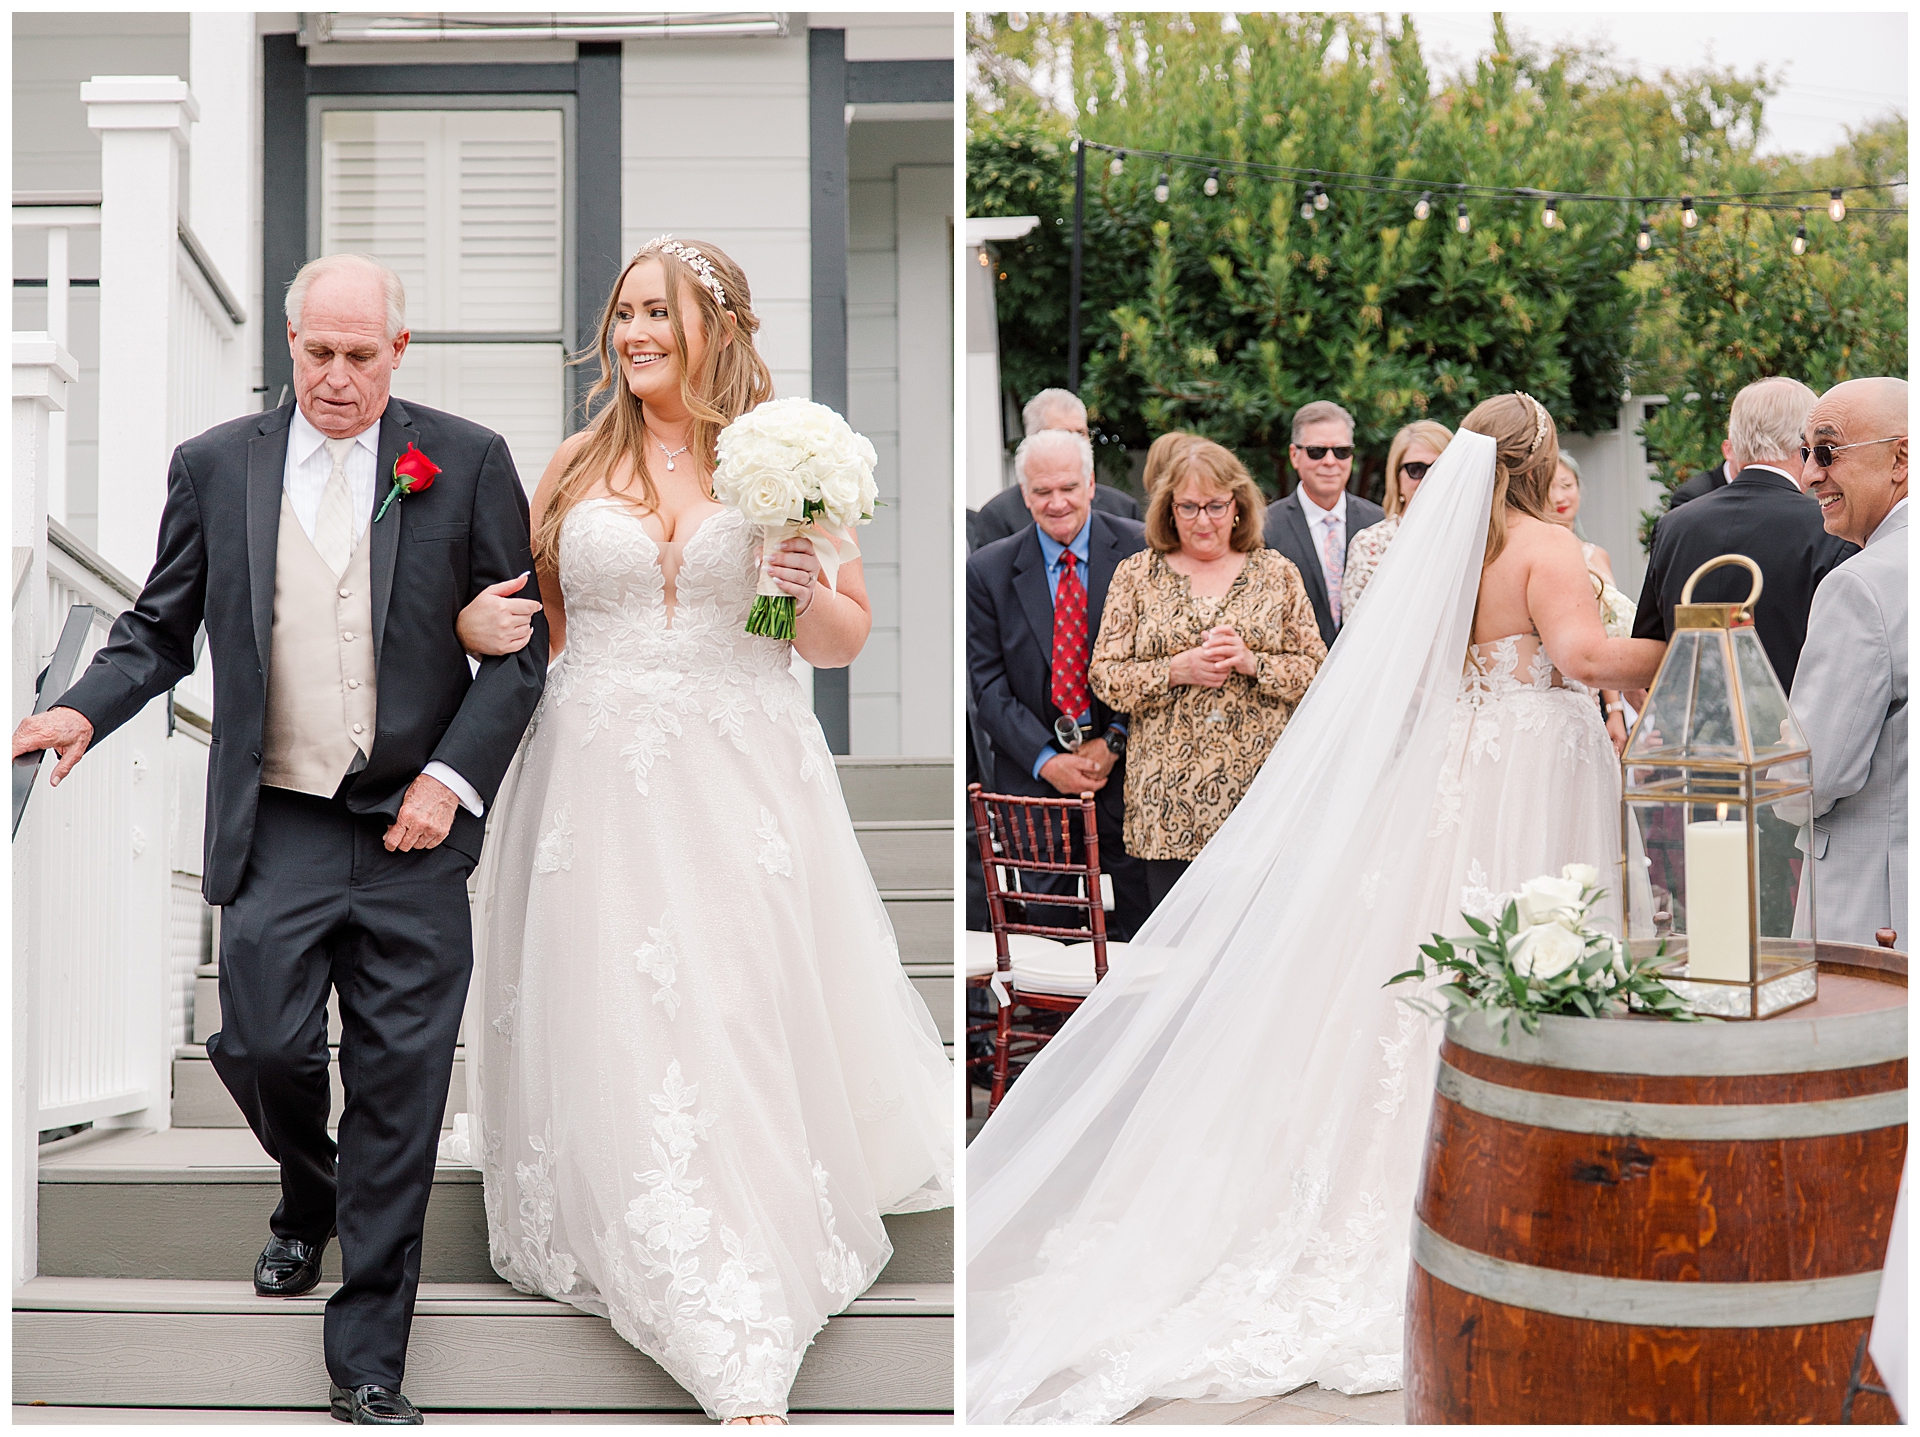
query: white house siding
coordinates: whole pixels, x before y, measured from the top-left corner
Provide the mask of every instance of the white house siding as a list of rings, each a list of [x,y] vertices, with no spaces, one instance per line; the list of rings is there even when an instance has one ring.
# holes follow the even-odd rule
[[[941,588],[951,589],[951,450],[946,445],[944,462],[929,466],[923,456],[908,475],[901,472],[903,425],[951,429],[950,419],[922,408],[929,368],[948,380],[940,402],[951,413],[951,339],[901,328],[901,272],[950,274],[946,225],[927,225],[927,169],[945,175],[947,183],[938,219],[950,212],[952,127],[949,121],[858,120],[849,127],[849,420],[874,443],[879,459],[876,475],[883,505],[859,535],[874,618],[873,632],[850,677],[851,751],[871,755],[937,755],[950,751],[950,677],[941,696],[942,719],[918,712],[907,674],[926,656],[951,669],[951,599]],[[903,217],[911,227],[907,254],[899,241]],[[914,170],[917,183],[900,184],[902,167]],[[933,564],[911,562],[932,550]],[[950,306],[950,279],[939,297]]]
[[[79,88],[96,74],[187,75],[189,70],[189,16],[185,13],[69,13],[46,11],[12,15],[12,186],[15,191],[98,191],[101,185],[100,138],[89,127]],[[70,292],[68,348],[82,369],[67,412],[67,478],[64,523],[91,547],[98,535],[99,304],[97,289],[77,287]],[[45,233],[30,230],[15,234],[13,278],[45,278]],[[69,275],[91,280],[99,276],[99,231],[74,230],[69,240]],[[12,317],[15,331],[46,328],[46,291],[15,287]]]
[[[808,55],[806,34],[797,28],[786,40],[627,41],[622,69],[622,233],[627,254],[661,232],[705,240],[725,250],[745,271],[762,328],[757,340],[781,397],[811,395]]]

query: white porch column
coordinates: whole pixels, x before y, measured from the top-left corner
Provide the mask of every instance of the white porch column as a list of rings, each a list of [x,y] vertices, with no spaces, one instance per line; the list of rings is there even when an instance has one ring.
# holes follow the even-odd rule
[[[187,85],[175,76],[96,77],[80,88],[90,128],[100,134],[102,154],[100,395],[98,549],[104,558],[137,581],[143,581],[153,562],[167,474],[173,333],[180,301],[178,227],[181,147],[199,108]]]
[[[63,412],[79,367],[70,354],[44,331],[13,334],[12,537],[12,681],[10,724],[25,716],[32,707],[34,678],[52,640],[47,631],[46,537],[51,415]],[[13,1278],[16,1284],[37,1274],[38,955],[30,951],[30,935],[38,929],[32,822],[24,824],[12,852],[12,950],[14,957],[12,1036],[12,1124],[16,1145],[11,1168]]]
[[[260,250],[254,235],[261,202],[256,108],[260,45],[252,11],[193,12],[190,21],[190,80],[200,119],[192,126],[187,214],[195,234],[248,317],[235,342],[226,346],[218,412],[224,417],[257,411],[260,405],[252,390],[260,353],[260,323],[272,323],[279,309],[260,302]]]

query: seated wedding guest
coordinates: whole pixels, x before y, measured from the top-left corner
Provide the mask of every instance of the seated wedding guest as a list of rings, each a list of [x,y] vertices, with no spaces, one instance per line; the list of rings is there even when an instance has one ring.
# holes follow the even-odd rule
[[[1349,545],[1342,585],[1343,619],[1350,618],[1380,562],[1421,482],[1453,437],[1451,431],[1435,421],[1420,420],[1402,427],[1393,438],[1385,468],[1384,520],[1359,532]]]
[[[1145,861],[1149,904],[1157,906],[1244,794],[1326,655],[1306,589],[1295,563],[1261,543],[1263,500],[1247,470],[1230,451],[1206,439],[1190,438],[1175,454],[1149,500],[1145,550],[1123,561],[1115,572],[1088,675],[1095,695],[1129,715],[1128,766],[1125,781],[1125,840],[1128,853]]]
[[[1674,608],[1689,577],[1707,561],[1730,552],[1751,557],[1762,571],[1764,592],[1754,611],[1754,628],[1783,689],[1792,691],[1815,591],[1832,570],[1857,549],[1822,525],[1820,505],[1802,491],[1798,479],[1801,437],[1816,397],[1806,385],[1785,376],[1751,383],[1734,395],[1728,420],[1729,482],[1664,515],[1655,533],[1632,632],[1636,638],[1672,639]],[[1762,933],[1784,935],[1793,917],[1787,906],[1794,841],[1792,827],[1764,812],[1758,821],[1761,865],[1773,876],[1763,886]],[[1744,568],[1728,565],[1705,576],[1693,590],[1695,603],[1738,602],[1750,591],[1752,579]]]
[[[1907,923],[1907,703],[1908,383],[1891,377],[1841,382],[1820,398],[1807,418],[1802,481],[1817,504],[1827,532],[1863,548],[1833,569],[1815,593],[1789,702],[1812,752],[1812,794],[1775,805],[1780,818],[1802,826],[1796,845],[1814,861],[1804,867],[1793,932],[1805,935],[1810,881],[1820,939],[1872,945],[1878,929],[1893,928],[1902,951],[1910,951]]]
[[[1051,388],[1042,390],[1028,401],[1022,412],[1024,436],[1029,437],[1048,429],[1068,430],[1091,440],[1085,404],[1068,389]],[[978,546],[1015,534],[1034,522],[1018,486],[1003,490],[980,507],[977,520],[969,520],[969,540]],[[1093,508],[1137,521],[1140,516],[1139,504],[1131,495],[1112,486],[1094,484],[1092,504]]]
[[[1141,523],[1093,509],[1093,450],[1084,434],[1046,429],[1023,440],[1014,463],[1034,523],[1015,535],[984,545],[967,559],[967,655],[975,724],[991,743],[993,768],[985,783],[992,792],[1043,796],[1097,794],[1101,868],[1111,878],[1115,908],[1107,923],[1110,936],[1127,939],[1147,914],[1144,869],[1126,853],[1122,839],[1127,720],[1090,691],[1087,665],[1116,567],[1146,543]],[[1030,922],[1071,924],[1085,920],[1083,909],[1029,907]],[[1023,882],[1044,891],[1046,875],[1027,874]]]
[[[1264,525],[1265,544],[1291,559],[1302,575],[1324,645],[1331,647],[1343,620],[1342,584],[1349,548],[1358,534],[1384,519],[1382,508],[1346,490],[1352,468],[1354,421],[1347,411],[1331,401],[1316,401],[1303,406],[1293,417],[1289,461],[1300,481],[1295,491],[1268,508]]]
[[[1633,631],[1634,602],[1614,586],[1610,557],[1605,549],[1581,536],[1577,525],[1582,499],[1581,475],[1577,461],[1563,449],[1560,453],[1556,473],[1548,494],[1548,518],[1571,530],[1580,538],[1583,557],[1595,582],[1596,594],[1609,637],[1629,637]],[[1602,688],[1599,692],[1608,732],[1617,755],[1623,753],[1628,737],[1627,706],[1619,692]]]

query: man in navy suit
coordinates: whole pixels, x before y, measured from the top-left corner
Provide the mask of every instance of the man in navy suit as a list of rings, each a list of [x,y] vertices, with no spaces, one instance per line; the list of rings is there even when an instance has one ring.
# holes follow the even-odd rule
[[[1294,492],[1268,508],[1263,529],[1266,545],[1286,555],[1302,573],[1324,643],[1331,649],[1343,620],[1340,595],[1347,551],[1357,533],[1383,520],[1383,509],[1346,489],[1352,470],[1354,424],[1350,413],[1331,401],[1316,401],[1303,406],[1293,417],[1290,462],[1301,482]]]
[[[1112,878],[1115,908],[1108,932],[1127,939],[1148,914],[1143,866],[1122,847],[1125,716],[1112,713],[1091,691],[1085,672],[1113,573],[1121,560],[1145,547],[1143,524],[1093,508],[1093,452],[1086,436],[1065,430],[1044,430],[1023,440],[1014,462],[1033,523],[1017,534],[982,546],[967,563],[967,651],[975,720],[992,742],[993,772],[985,777],[991,791],[1040,796],[1096,794],[1102,870]],[[1063,717],[1073,719],[1087,738],[1070,752],[1059,743],[1055,724]],[[1058,920],[1035,913],[1033,921],[1074,921],[1067,909]]]

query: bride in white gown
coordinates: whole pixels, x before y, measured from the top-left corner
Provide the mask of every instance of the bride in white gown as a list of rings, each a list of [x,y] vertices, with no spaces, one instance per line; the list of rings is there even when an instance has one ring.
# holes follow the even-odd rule
[[[789,663],[792,647],[816,665],[844,665],[859,651],[870,623],[857,559],[827,588],[804,540],[774,549],[765,562],[800,608],[794,645],[744,632],[757,581],[758,538],[739,512],[715,504],[708,484],[717,429],[772,394],[744,276],[717,248],[663,239],[641,249],[619,278],[599,335],[622,369],[598,419],[557,454],[534,499],[536,561],[556,655],[542,701],[499,799],[479,881],[474,992],[467,1025],[470,1141],[483,1174],[492,1263],[511,1284],[604,1316],[722,1421],[781,1420],[801,1358],[829,1316],[859,1297],[892,1255],[881,1214],[950,1206],[953,1162],[953,1072],[927,1010],[904,976],[889,921],[856,841],[825,739]],[[501,598],[461,622],[470,650],[511,643],[533,604]]]
[[[968,1418],[975,1422],[1113,1422],[1149,1397],[1239,1401],[1313,1383],[1353,1394],[1399,1387],[1411,1216],[1439,1033],[1383,986],[1433,930],[1461,932],[1460,912],[1493,913],[1524,880],[1576,861],[1617,873],[1619,785],[1613,752],[1589,686],[1640,688],[1653,678],[1663,645],[1605,636],[1576,539],[1542,518],[1558,448],[1551,419],[1530,397],[1507,394],[1476,407],[1438,463],[1350,623],[1248,795],[1131,945],[1130,953],[1027,1069],[967,1153]]]

